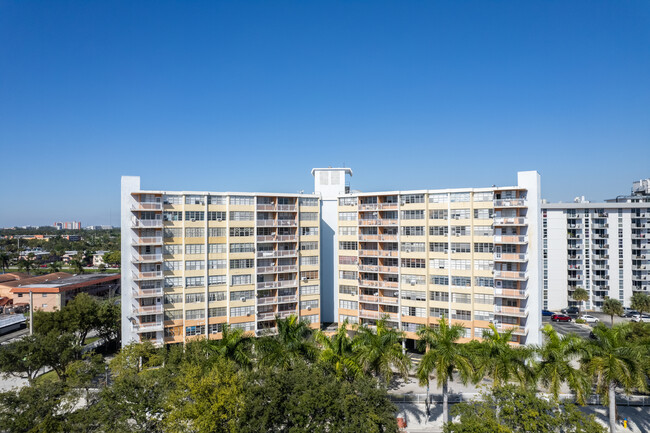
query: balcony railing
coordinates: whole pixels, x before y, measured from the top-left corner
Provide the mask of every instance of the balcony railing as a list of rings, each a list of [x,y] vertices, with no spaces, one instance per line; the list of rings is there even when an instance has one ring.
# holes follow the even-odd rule
[[[278,288],[297,287],[298,284],[298,280],[285,280],[281,281],[277,281],[259,282],[257,284],[257,289],[271,289]]]
[[[524,253],[505,253],[495,252],[494,256],[496,261],[506,261],[521,262],[526,261],[526,254]]]
[[[258,251],[257,253],[257,257],[260,258],[276,258],[281,257],[294,256],[298,254],[298,250],[276,250],[272,251]]]
[[[496,314],[515,317],[526,317],[527,314],[524,308],[517,307],[503,306],[495,305],[494,310]]]
[[[524,299],[528,297],[527,292],[523,290],[511,289],[495,288],[495,296],[503,298]]]
[[[131,210],[136,211],[158,211],[162,210],[162,203],[154,202],[135,202],[137,203],[131,205]]]
[[[360,226],[387,226],[396,225],[398,224],[398,220],[394,219],[360,219],[358,222]]]
[[[498,332],[504,332],[512,329],[513,331],[513,335],[516,335],[523,336],[527,335],[527,331],[526,328],[516,325],[504,324],[500,324],[496,326],[496,328]]]
[[[494,236],[494,242],[497,243],[502,243],[506,244],[511,243],[518,244],[527,242],[527,236],[521,235],[520,236],[514,235],[508,235],[510,236],[502,235],[498,235]]]
[[[296,294],[297,295],[292,295],[278,296],[278,303],[286,303],[297,302],[298,300],[298,295]]]
[[[278,298],[273,296],[269,296],[271,297],[258,297],[257,302],[258,305],[266,305],[275,304],[278,302]]]
[[[293,272],[297,272],[299,266],[295,265],[285,265],[283,266],[273,266],[257,267],[257,273],[272,273]]]
[[[368,280],[364,280],[362,279],[358,281],[361,286],[375,287],[398,288],[400,283],[396,282],[382,281]]]
[[[132,302],[132,310],[134,314],[142,315],[155,314],[161,314],[163,311],[163,304],[149,305],[143,306],[136,302]]]
[[[139,289],[135,287],[132,289],[132,293],[134,297],[138,298],[149,297],[153,297],[162,296],[164,293],[162,285],[161,287],[145,289]]]
[[[132,244],[137,245],[151,245],[162,244],[162,236],[148,237],[142,237],[134,236],[132,239]]]
[[[134,253],[132,256],[132,261],[135,262],[161,262],[163,258],[162,259],[162,254],[142,254]]]
[[[298,240],[298,236],[296,235],[261,235],[257,236],[257,241],[260,242],[289,242],[294,241],[294,242]]]
[[[494,225],[525,225],[527,220],[523,217],[495,217],[494,220]]]
[[[494,273],[494,278],[500,279],[513,280],[524,280],[527,278],[525,272],[517,271],[501,271],[495,270]]]
[[[525,200],[520,198],[515,198],[517,199],[503,199],[495,200],[494,203],[494,207],[524,207],[525,205]]]
[[[157,322],[153,322],[139,323],[133,324],[133,327],[134,331],[139,332],[147,332],[162,331],[163,329],[163,324],[162,320]]]
[[[163,278],[163,272],[161,271],[148,271],[144,272],[133,272],[133,279],[136,280],[160,279]]]
[[[398,318],[398,314],[396,313],[384,312],[379,311],[369,310],[360,309],[359,312],[359,317],[365,318],[376,319],[380,319],[386,316],[391,319],[397,320]]]
[[[163,223],[162,219],[141,219],[133,218],[132,221],[132,227],[135,228],[162,228],[163,224]]]

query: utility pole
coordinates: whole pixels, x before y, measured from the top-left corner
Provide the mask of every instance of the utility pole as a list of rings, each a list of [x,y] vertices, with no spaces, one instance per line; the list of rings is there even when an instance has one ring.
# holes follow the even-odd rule
[[[30,335],[33,335],[33,292],[31,288],[29,290],[29,304],[30,314],[29,319]]]

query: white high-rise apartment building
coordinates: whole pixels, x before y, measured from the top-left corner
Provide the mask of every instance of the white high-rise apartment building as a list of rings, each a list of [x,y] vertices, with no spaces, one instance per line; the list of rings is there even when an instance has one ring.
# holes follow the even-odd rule
[[[588,310],[600,310],[607,297],[621,301],[625,306],[629,306],[631,295],[637,291],[649,292],[650,286],[650,179],[634,182],[631,195],[622,196],[600,203],[590,203],[581,198],[572,203],[542,203],[543,307],[553,311],[568,306],[579,306],[570,296],[578,286],[587,290],[590,297],[582,306]]]

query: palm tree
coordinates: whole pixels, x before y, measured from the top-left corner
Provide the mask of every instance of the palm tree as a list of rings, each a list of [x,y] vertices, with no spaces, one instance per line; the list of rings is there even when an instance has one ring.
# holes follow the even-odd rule
[[[532,381],[534,374],[526,364],[532,354],[529,347],[513,347],[510,343],[514,329],[509,329],[503,332],[499,333],[494,324],[490,324],[490,329],[485,331],[480,342],[475,340],[469,343],[474,360],[476,379],[480,380],[485,377],[491,378],[493,382],[493,390],[514,380],[518,381],[522,386]]]
[[[590,297],[589,298],[589,293],[585,289],[581,287],[577,287],[573,292],[571,296],[573,300],[579,302],[578,312],[580,313],[580,307],[584,301],[588,301]]]
[[[338,379],[348,378],[349,379],[360,376],[363,372],[355,357],[353,350],[353,340],[349,337],[347,329],[348,322],[347,318],[339,327],[336,333],[329,337],[322,332],[317,332],[315,336],[316,340],[320,345],[322,349],[319,358],[321,362],[332,367],[334,370]]]
[[[584,404],[586,395],[591,390],[588,378],[583,369],[575,368],[572,364],[586,354],[585,340],[574,334],[560,336],[550,324],[546,324],[541,330],[546,338],[544,344],[533,349],[540,359],[534,365],[535,376],[551,393],[558,400],[561,384],[566,382],[575,394],[577,402]]]
[[[645,358],[645,348],[628,340],[631,329],[628,324],[619,325],[608,328],[602,324],[598,324],[593,330],[593,338],[588,341],[587,355],[581,359],[581,363],[589,375],[595,379],[597,392],[607,399],[609,408],[610,432],[615,433],[616,423],[616,388],[621,387],[628,395],[633,389],[646,390],[647,386],[644,366]]]
[[[0,252],[0,264],[2,267],[2,272],[5,273],[5,270],[8,268],[10,260],[10,256],[8,253],[4,252]]]
[[[613,327],[613,319],[614,315],[623,315],[623,307],[620,301],[610,298],[606,298],[603,304],[602,311],[606,314],[610,315],[611,320],[611,324]]]
[[[250,348],[250,339],[244,336],[244,330],[240,328],[231,328],[229,324],[224,324],[222,330],[222,338],[218,340],[210,340],[210,348],[212,352],[217,354],[234,362],[239,366],[245,368],[249,368],[252,364],[252,360]]]
[[[632,295],[631,300],[631,308],[639,312],[639,314],[650,311],[650,295],[641,292],[637,292]]]
[[[396,369],[404,378],[408,378],[408,372],[411,364],[411,360],[404,352],[402,346],[402,342],[404,338],[404,333],[396,329],[387,326],[385,317],[377,321],[376,332],[365,324],[357,327],[357,333],[353,339],[353,350],[357,356],[357,359],[363,370],[367,373],[371,373],[387,382],[389,381],[393,374],[393,369]]]
[[[33,262],[33,261],[22,258],[18,260],[18,268],[25,271],[28,275],[32,273],[31,272],[34,268],[35,266]]]
[[[69,264],[73,269],[76,274],[83,274],[85,270],[81,261],[81,260],[74,258],[76,259],[71,260]]]
[[[424,327],[417,332],[421,349],[427,350],[419,364],[416,373],[421,385],[427,384],[427,395],[428,397],[429,377],[435,372],[438,387],[442,387],[443,401],[443,422],[447,424],[449,420],[448,405],[448,382],[453,379],[454,369],[459,371],[461,380],[465,384],[471,379],[474,372],[470,354],[466,345],[458,343],[459,339],[464,336],[464,328],[461,324],[449,325],[443,316],[439,321],[438,327]]]
[[[59,262],[52,262],[48,264],[48,271],[51,273],[55,273],[60,271],[61,269],[61,263]]]
[[[282,368],[286,368],[290,366],[296,361],[300,359],[305,359],[311,361],[315,359],[317,355],[318,349],[312,337],[313,331],[308,322],[299,320],[297,316],[292,315],[285,319],[276,318],[278,335],[261,337],[255,343],[256,348],[260,356],[259,363],[265,366],[273,366]]]

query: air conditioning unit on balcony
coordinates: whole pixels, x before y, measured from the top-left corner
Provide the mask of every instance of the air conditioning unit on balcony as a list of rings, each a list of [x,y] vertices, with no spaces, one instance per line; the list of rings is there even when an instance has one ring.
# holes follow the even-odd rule
[[[311,311],[312,307],[310,306],[308,306],[307,309],[309,311]]]
[[[306,277],[302,277],[302,281],[305,282],[307,282],[309,279]]]
[[[240,300],[241,302],[245,302],[246,301],[246,297],[241,297]]]

